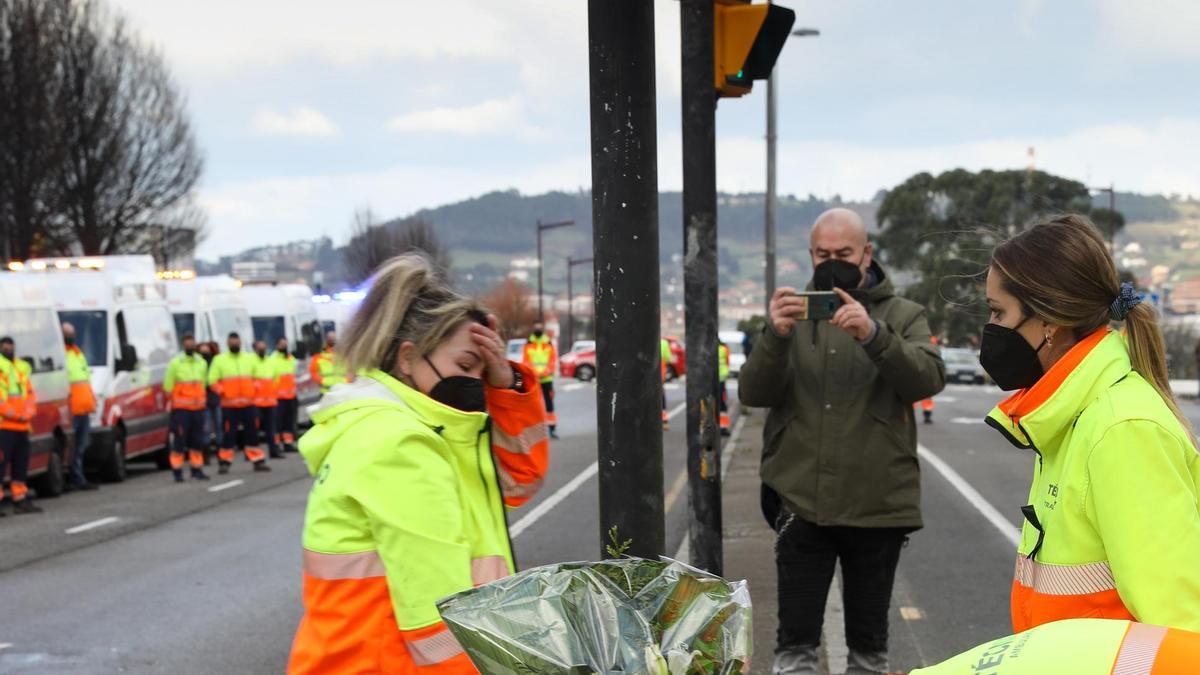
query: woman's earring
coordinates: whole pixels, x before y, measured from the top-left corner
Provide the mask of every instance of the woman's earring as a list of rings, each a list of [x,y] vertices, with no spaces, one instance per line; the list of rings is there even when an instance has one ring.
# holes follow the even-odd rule
[[[1046,333],[1045,338],[1046,344],[1052,346],[1053,344],[1052,337],[1052,333]]]

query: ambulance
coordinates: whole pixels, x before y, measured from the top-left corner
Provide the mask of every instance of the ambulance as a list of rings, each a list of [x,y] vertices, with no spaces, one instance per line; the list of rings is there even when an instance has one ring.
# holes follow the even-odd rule
[[[106,480],[117,482],[125,479],[127,460],[163,450],[168,440],[169,416],[162,384],[168,363],[178,351],[175,323],[168,306],[165,283],[157,277],[153,259],[148,255],[48,258],[26,260],[23,272],[42,278],[50,291],[60,321],[74,324],[78,347],[84,352],[91,370],[98,411],[93,413],[90,443],[85,455],[85,464],[98,469]]]
[[[31,364],[30,380],[37,399],[37,413],[32,421],[29,483],[40,497],[58,496],[63,490],[63,468],[69,457],[64,457],[72,427],[68,404],[69,384],[61,329],[50,293],[43,279],[25,274],[0,273],[0,336],[11,337],[15,343],[17,357]],[[21,263],[11,263],[9,268],[20,269]]]
[[[342,291],[330,295],[322,294],[314,295],[313,300],[318,318],[321,324],[322,336],[331,331],[340,335],[348,326],[365,295],[364,291]]]
[[[300,422],[307,421],[307,406],[317,401],[320,396],[320,385],[310,376],[309,367],[312,358],[324,348],[324,335],[314,307],[312,289],[304,283],[272,283],[245,283],[241,289],[241,295],[251,319],[254,339],[266,342],[269,351],[273,350],[276,342],[281,336],[287,338],[290,349],[297,358],[297,371],[296,380]]]
[[[253,334],[253,324],[241,296],[240,283],[227,275],[205,276],[195,276],[191,270],[159,271],[158,276],[165,281],[168,304],[174,320],[177,335],[181,338],[185,333],[192,333],[198,343],[214,341],[224,349],[229,333],[236,332],[246,341],[251,341]]]

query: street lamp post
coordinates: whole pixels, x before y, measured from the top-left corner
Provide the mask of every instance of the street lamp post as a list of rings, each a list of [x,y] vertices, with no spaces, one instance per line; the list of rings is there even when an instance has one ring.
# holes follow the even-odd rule
[[[770,302],[776,288],[776,233],[777,205],[776,170],[776,135],[777,101],[775,87],[776,69],[772,69],[767,84],[766,140],[767,144],[767,177],[765,215],[765,258],[766,314],[769,318]],[[802,37],[819,36],[819,30],[810,28],[801,28],[793,31],[791,35]]]
[[[592,263],[593,258],[574,259],[568,256],[567,261],[567,297],[568,305],[567,344],[567,348],[574,344],[575,335],[574,334],[573,301],[572,270],[575,266]]]
[[[1114,245],[1116,224],[1115,219],[1116,212],[1115,205],[1115,183],[1110,183],[1109,187],[1093,187],[1088,189],[1095,191],[1108,194],[1109,198],[1109,203],[1110,219],[1108,230],[1109,248],[1115,252]]]
[[[543,295],[543,262],[542,235],[544,231],[574,225],[575,221],[571,220],[549,223],[544,223],[539,219],[537,222],[537,248],[538,270],[538,320],[544,323]]]

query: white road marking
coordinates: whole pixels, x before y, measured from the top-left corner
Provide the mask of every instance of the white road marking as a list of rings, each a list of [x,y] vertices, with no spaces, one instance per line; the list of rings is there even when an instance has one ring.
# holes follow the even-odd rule
[[[669,382],[664,384],[664,389],[668,390],[672,390],[672,391],[680,389],[681,387],[680,383],[676,382]]]
[[[118,517],[107,517],[88,522],[65,530],[65,534],[70,535],[80,533],[101,527],[118,522],[121,519]]]
[[[943,460],[922,444],[918,444],[918,455],[932,466],[974,507],[997,529],[1001,535],[1015,547],[1019,544],[1020,536],[1020,530],[1010,522],[958,473]]]
[[[686,410],[686,402],[682,402],[670,410],[667,417],[668,420],[672,419],[678,415],[682,412]]]
[[[746,415],[739,415],[730,436],[725,442],[721,460],[722,484],[726,479],[730,464],[732,455],[744,426]],[[690,549],[689,536],[686,533],[673,559],[689,565]],[[686,479],[686,466],[681,478]]]
[[[935,402],[944,403],[952,403],[957,402],[958,398],[951,396],[935,396],[934,398]]]
[[[899,611],[903,619],[909,621],[920,620],[924,618],[923,612],[920,608],[914,607],[909,607],[900,607]]]
[[[218,492],[244,484],[244,480],[240,479],[236,479],[230,481],[212,486],[207,489],[208,492],[213,493]]]
[[[13,646],[13,643],[0,643],[0,651],[7,649]]]
[[[563,392],[568,392],[575,391],[584,387],[589,386],[583,382],[572,382],[562,386]]]
[[[957,424],[964,424],[968,425],[985,424],[985,420],[981,418],[969,417],[956,417],[951,419],[951,422]]]
[[[510,537],[514,539],[534,524],[545,515],[598,472],[598,462],[594,461],[579,474],[569,482],[544,501],[539,504],[510,528]]]

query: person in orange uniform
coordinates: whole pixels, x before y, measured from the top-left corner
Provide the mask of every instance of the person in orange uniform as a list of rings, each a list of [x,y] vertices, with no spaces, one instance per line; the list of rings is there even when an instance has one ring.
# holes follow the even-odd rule
[[[291,675],[342,673],[473,675],[476,669],[439,616],[435,601],[515,573],[504,509],[521,505],[538,490],[547,468],[549,450],[541,392],[531,367],[507,361],[495,318],[449,287],[424,255],[406,254],[389,260],[377,272],[340,348],[354,379],[323,397],[313,413],[314,425],[300,441],[300,451],[315,479],[308,497],[303,538],[303,616],[293,644],[288,670]]]
[[[277,386],[278,376],[274,362],[267,356],[267,347],[265,341],[257,340],[254,344],[255,360],[254,382],[255,390],[255,397],[254,401],[257,412],[256,442],[260,436],[265,438],[270,458],[279,460],[285,456],[279,449],[277,435]]]
[[[240,336],[235,332],[231,332],[227,341],[227,351],[214,357],[210,366],[207,379],[210,387],[220,395],[223,427],[223,436],[218,454],[219,464],[218,474],[228,474],[237,449],[242,449],[248,461],[252,462],[256,472],[270,471],[265,455],[259,447],[256,436],[257,422],[256,416],[254,374],[257,360],[255,355],[242,351]]]
[[[929,398],[921,401],[921,407],[923,412],[924,424],[933,424],[933,414],[935,407],[935,403],[933,398]],[[935,347],[939,344],[936,336],[931,336],[930,341]]]
[[[538,378],[543,396],[546,413],[546,420],[551,438],[556,438],[557,417],[554,406],[554,377],[557,366],[557,352],[552,340],[544,332],[544,324],[540,321],[535,321],[532,330],[523,351],[523,363],[533,369]]]
[[[96,409],[96,401],[90,380],[91,372],[86,356],[76,343],[76,331],[72,323],[66,322],[61,326],[66,350],[66,363],[69,382],[69,411],[72,417],[73,439],[73,450],[70,475],[72,489],[85,490],[96,490],[97,486],[86,479],[83,467],[85,455],[89,446],[90,418]]]
[[[196,343],[192,333],[185,333],[181,341],[183,352],[175,357],[168,366],[163,383],[163,391],[170,396],[171,414],[171,426],[174,444],[169,457],[175,482],[184,483],[183,466],[186,460],[190,465],[191,479],[203,481],[210,480],[202,468],[204,461],[203,447],[206,443],[205,434],[207,364],[204,358],[196,352]]]
[[[322,395],[326,394],[334,385],[347,381],[346,373],[335,350],[337,339],[335,331],[329,331],[326,335],[324,351],[316,355],[311,359],[309,368],[311,377],[319,384]]]
[[[298,410],[296,379],[296,358],[288,352],[288,340],[282,336],[276,343],[275,351],[270,358],[277,378],[276,387],[276,445],[282,449],[293,453],[296,449],[295,444],[297,436]]]
[[[26,482],[30,452],[29,436],[36,411],[36,395],[29,377],[30,368],[25,362],[15,357],[15,344],[12,337],[0,337],[0,479],[4,475],[6,461],[11,467],[11,493],[15,514],[41,513],[42,509],[33,503],[29,496]]]

